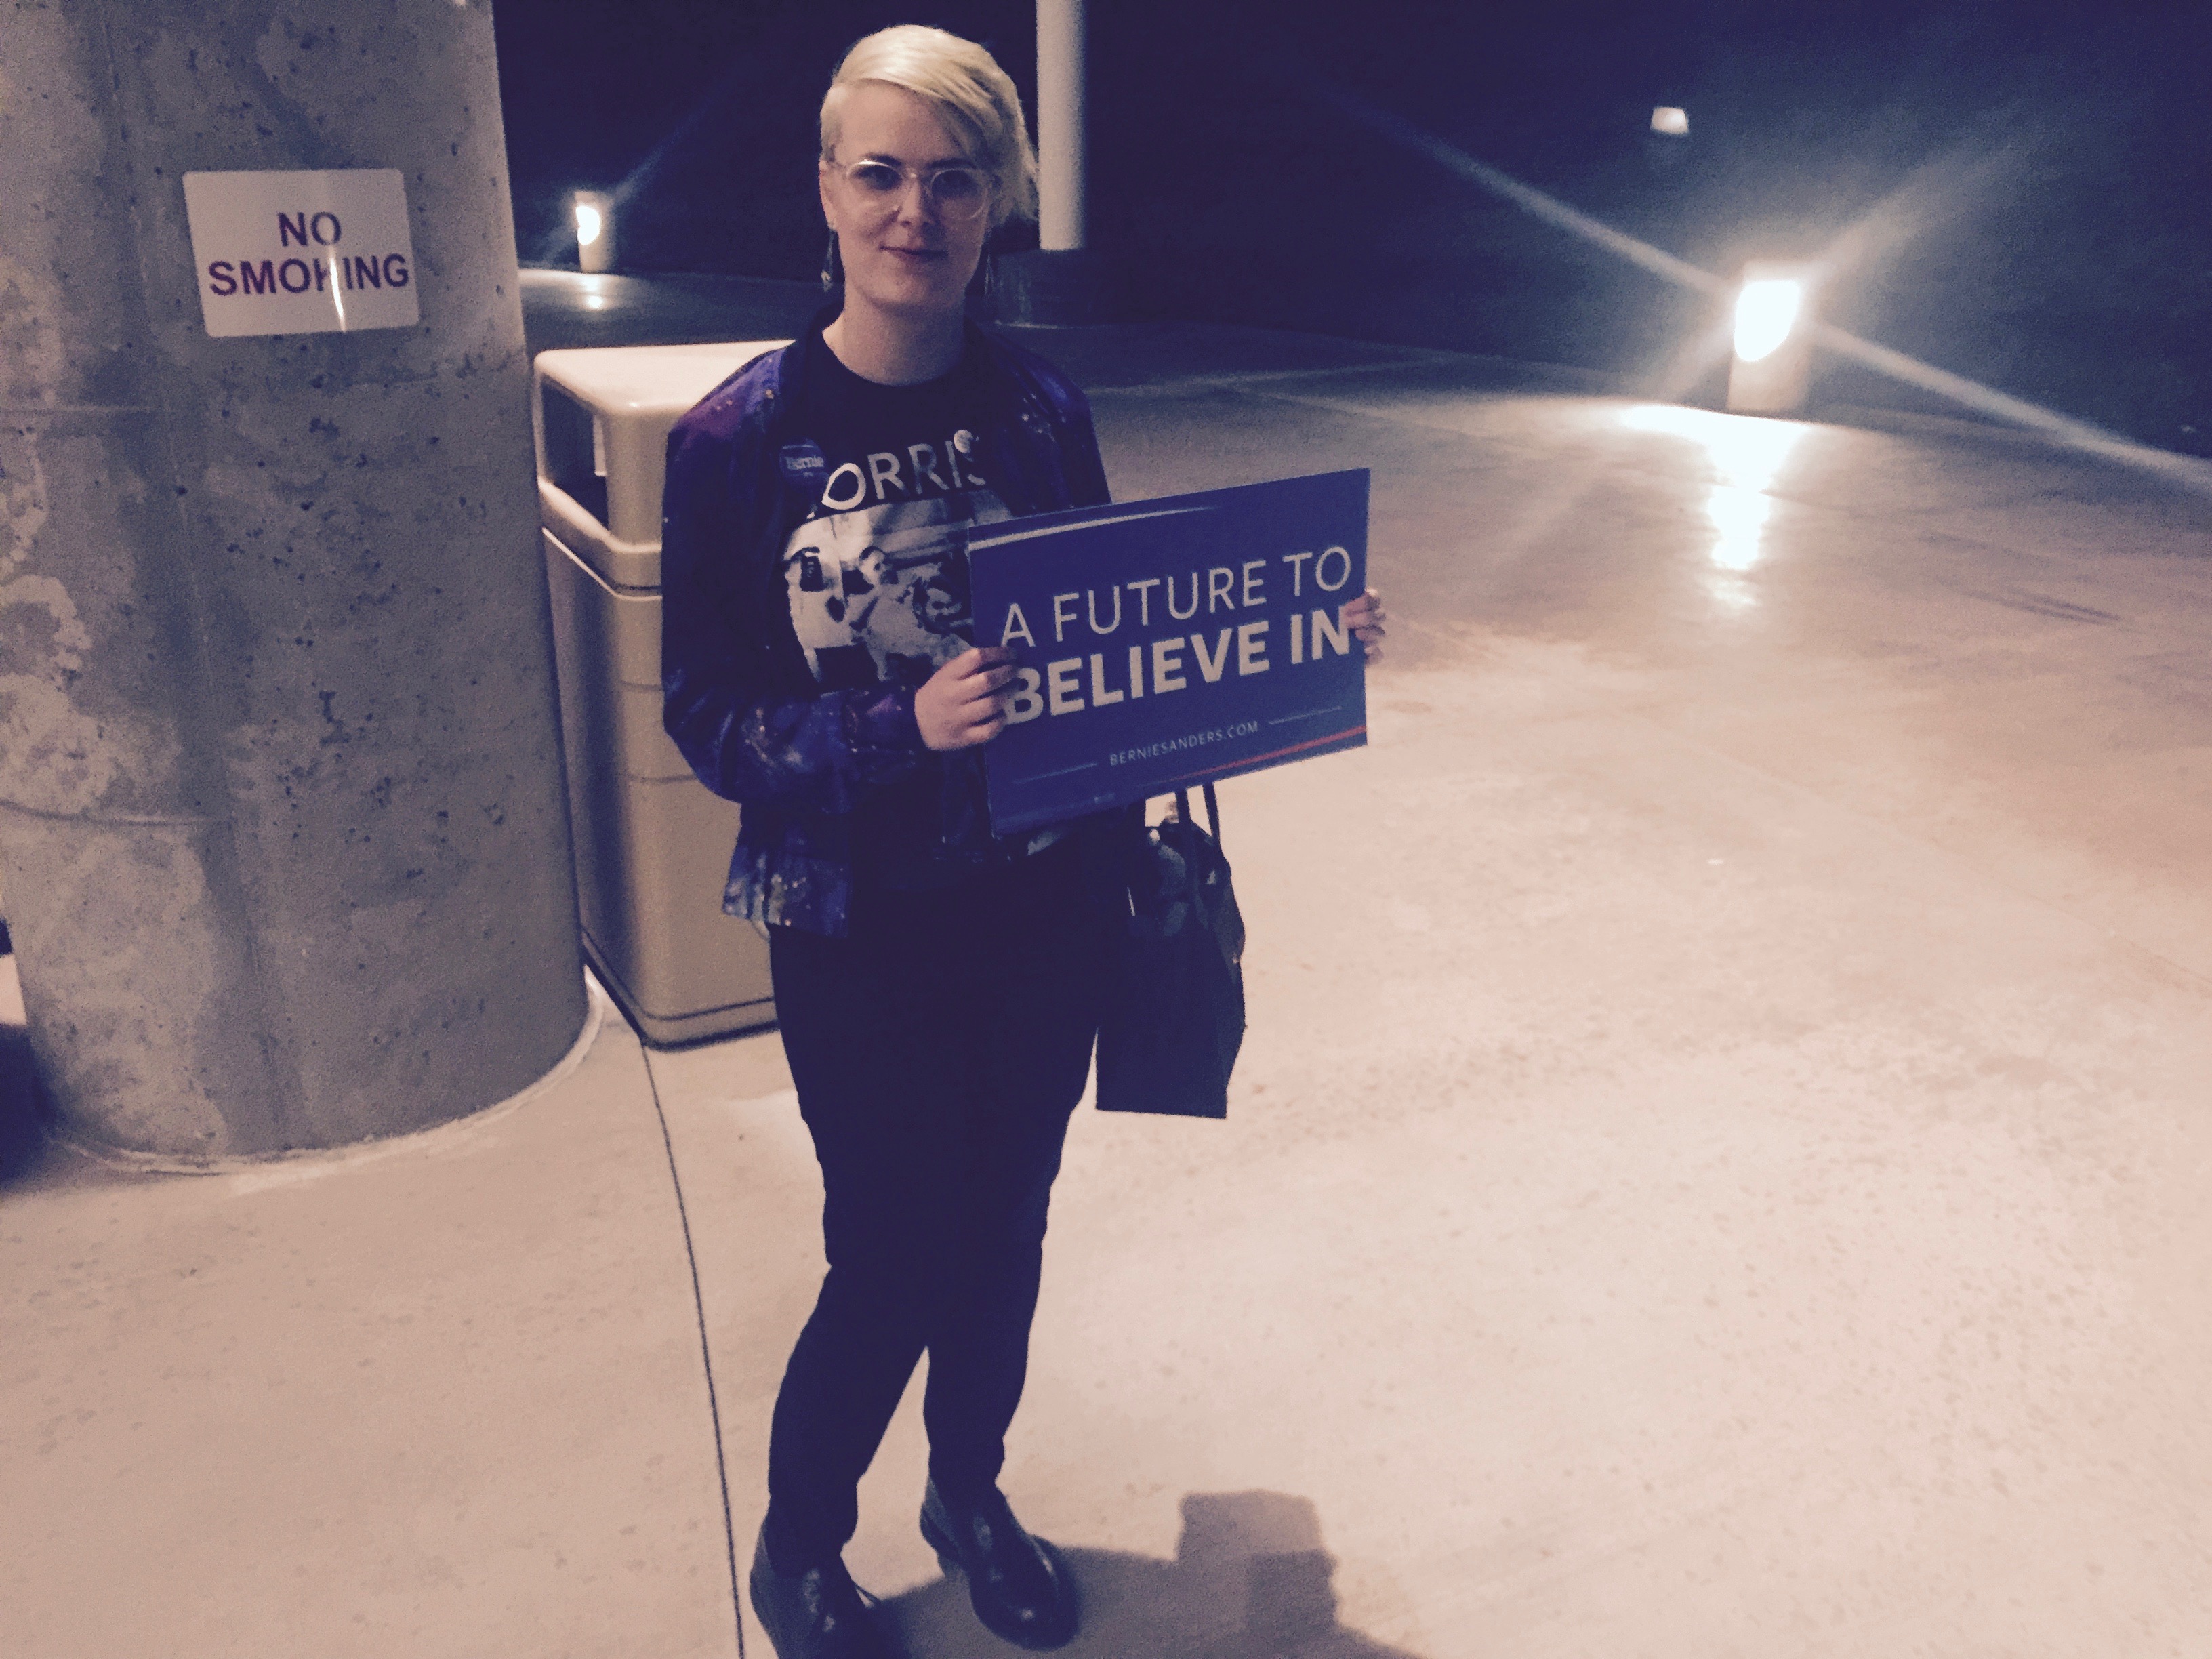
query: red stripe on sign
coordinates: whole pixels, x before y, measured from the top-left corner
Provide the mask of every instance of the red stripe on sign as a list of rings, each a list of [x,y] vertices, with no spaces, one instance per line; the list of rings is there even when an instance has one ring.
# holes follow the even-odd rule
[[[1246,769],[1267,762],[1364,735],[1366,729],[1363,724],[1331,735],[1308,740],[1255,756],[1243,757],[1231,763],[1231,771]],[[1201,768],[1170,781],[1147,787],[1154,792],[1173,789],[1196,780],[1223,775],[1222,770],[1212,768]]]

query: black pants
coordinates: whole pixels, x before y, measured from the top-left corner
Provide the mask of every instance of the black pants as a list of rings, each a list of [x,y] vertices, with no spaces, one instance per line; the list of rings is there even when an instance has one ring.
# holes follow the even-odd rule
[[[848,939],[828,939],[780,926],[770,929],[772,981],[784,1045],[825,1181],[823,1232],[829,1268],[815,1308],[792,1354],[773,1414],[769,1473],[770,1553],[784,1567],[818,1565],[839,1553],[857,1526],[856,1489],[921,1354],[931,1357],[925,1403],[932,1476],[948,1494],[979,1493],[995,1482],[1024,1381],[1049,1197],[1070,1115],[1085,1086],[1097,1020],[1101,957],[1098,912],[1085,898],[1079,856],[1067,842],[948,891],[856,893]]]

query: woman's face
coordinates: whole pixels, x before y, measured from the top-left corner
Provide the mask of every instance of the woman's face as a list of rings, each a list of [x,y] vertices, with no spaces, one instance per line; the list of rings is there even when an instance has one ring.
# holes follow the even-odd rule
[[[838,236],[848,297],[884,313],[936,315],[960,310],[992,222],[988,210],[965,222],[945,220],[929,200],[918,178],[909,177],[892,201],[868,201],[837,169],[824,163],[818,172],[822,204],[830,228]],[[881,82],[862,82],[844,100],[835,159],[841,165],[872,158],[916,170],[973,161],[931,105],[915,94]]]

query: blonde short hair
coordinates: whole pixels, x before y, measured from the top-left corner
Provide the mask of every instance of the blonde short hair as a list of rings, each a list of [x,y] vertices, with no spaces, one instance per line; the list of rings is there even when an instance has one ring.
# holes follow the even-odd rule
[[[1036,158],[1018,94],[1010,78],[983,46],[943,30],[912,24],[890,27],[856,41],[840,62],[820,109],[821,150],[825,160],[834,157],[842,102],[857,83],[874,82],[902,88],[932,104],[960,139],[970,158],[990,170],[1000,180],[993,207],[993,228],[1012,218],[1033,219],[1036,212]]]

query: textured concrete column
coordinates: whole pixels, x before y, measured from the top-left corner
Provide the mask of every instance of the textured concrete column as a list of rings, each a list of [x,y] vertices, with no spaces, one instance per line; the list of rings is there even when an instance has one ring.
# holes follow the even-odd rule
[[[0,83],[0,854],[36,1055],[67,1127],[92,1140],[189,1159],[337,1145],[462,1116],[527,1086],[570,1047],[585,1017],[530,449],[527,380],[489,8],[479,0],[364,6],[344,0],[70,0],[64,6],[4,0]],[[181,179],[187,171],[374,168],[404,173],[422,322],[412,329],[212,339],[204,329]]]
[[[1036,137],[1038,161],[1040,248],[1047,252],[1079,251],[1086,246],[1085,60],[1084,0],[1038,0],[1036,11],[1037,59]]]
[[[1037,80],[1036,121],[1038,167],[1040,246],[1036,250],[1005,256],[999,263],[999,315],[1002,321],[1024,325],[1062,325],[1109,321],[1115,308],[1109,270],[1087,246],[1085,15],[1084,0],[1037,0]]]

